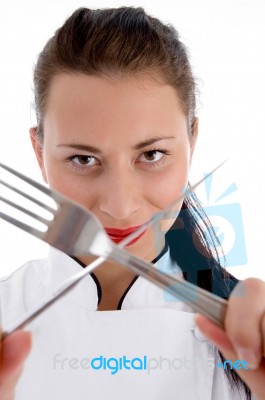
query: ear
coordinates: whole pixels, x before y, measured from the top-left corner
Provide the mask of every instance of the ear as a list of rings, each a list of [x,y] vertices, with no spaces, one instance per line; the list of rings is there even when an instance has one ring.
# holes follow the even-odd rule
[[[193,130],[192,135],[190,139],[191,147],[191,152],[190,163],[192,160],[193,154],[196,144],[198,135],[199,121],[198,117],[195,117],[193,125]]]
[[[29,130],[31,142],[36,156],[39,166],[41,170],[44,181],[47,183],[47,178],[44,164],[43,155],[43,144],[42,144],[37,136],[37,128],[35,127],[33,127],[29,129]]]

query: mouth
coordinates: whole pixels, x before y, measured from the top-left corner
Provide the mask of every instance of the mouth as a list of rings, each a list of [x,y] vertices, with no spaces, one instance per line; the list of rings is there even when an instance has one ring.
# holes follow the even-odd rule
[[[104,228],[106,232],[114,243],[117,244],[119,243],[128,236],[140,228],[143,225],[139,225],[139,226],[132,227],[125,229],[105,228]],[[135,238],[126,245],[126,247],[129,246],[133,245],[135,243],[145,234],[146,230],[143,232],[142,232]]]

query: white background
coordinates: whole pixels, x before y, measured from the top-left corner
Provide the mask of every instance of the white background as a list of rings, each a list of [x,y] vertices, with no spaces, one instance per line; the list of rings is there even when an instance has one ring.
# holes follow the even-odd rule
[[[32,91],[32,70],[37,55],[52,34],[76,8],[83,6],[94,8],[122,6],[142,6],[150,13],[164,21],[171,23],[176,27],[189,50],[193,69],[197,77],[201,94],[198,109],[198,114],[200,121],[199,140],[192,167],[190,181],[194,182],[220,162],[229,157],[227,164],[215,174],[210,198],[207,202],[203,186],[197,192],[206,205],[240,203],[243,216],[244,231],[248,260],[246,264],[229,268],[230,272],[241,279],[252,275],[265,280],[265,263],[263,259],[264,237],[264,210],[265,198],[263,183],[265,162],[263,153],[265,141],[264,117],[265,103],[265,0],[172,0],[156,1],[152,0],[132,1],[99,0],[95,1],[62,0],[42,1],[17,0],[3,3],[0,7],[0,49],[1,53],[0,76],[0,160],[41,182],[41,176],[29,141],[28,128],[34,124],[35,118],[31,106],[33,98]],[[42,257],[47,253],[47,246],[38,240],[0,220],[0,276],[8,275],[27,260]],[[238,190],[218,202],[213,203],[232,183],[236,183]]]

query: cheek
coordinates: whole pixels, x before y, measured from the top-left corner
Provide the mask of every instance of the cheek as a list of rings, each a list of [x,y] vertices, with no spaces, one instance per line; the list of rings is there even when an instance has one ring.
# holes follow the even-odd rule
[[[160,221],[160,230],[166,233],[171,227],[176,219],[181,208],[183,203],[183,198],[182,196],[186,190],[188,182],[188,174],[189,170],[187,164],[186,168],[182,168],[177,171],[176,169],[172,170],[164,179],[161,179],[159,190],[160,196],[159,203],[159,207],[161,210],[165,209],[170,205],[175,202],[176,202],[174,206],[167,212],[164,219]],[[177,201],[179,197],[181,200]]]
[[[93,191],[90,190],[89,183],[85,184],[78,176],[74,176],[70,174],[66,174],[62,172],[60,173],[59,169],[52,169],[50,172],[48,168],[47,173],[48,183],[51,188],[59,192],[74,201],[88,209],[92,207],[93,201]]]
[[[83,177],[77,175],[69,172],[62,161],[53,156],[52,151],[49,149],[53,146],[46,145],[44,148],[44,166],[48,185],[53,189],[57,191],[87,208],[89,208],[93,201],[91,197],[93,192],[89,189],[89,182],[85,182]]]

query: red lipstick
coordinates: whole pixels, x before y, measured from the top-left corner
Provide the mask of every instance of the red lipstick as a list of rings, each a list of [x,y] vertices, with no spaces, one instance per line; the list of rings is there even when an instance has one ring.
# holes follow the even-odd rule
[[[107,228],[104,228],[107,234],[108,234],[112,241],[114,241],[116,244],[120,242],[124,239],[129,235],[134,232],[142,226],[143,225],[139,225],[139,226],[130,227],[125,229]],[[146,231],[145,231],[141,233],[137,237],[127,244],[127,246],[131,245],[138,241],[143,235]]]

